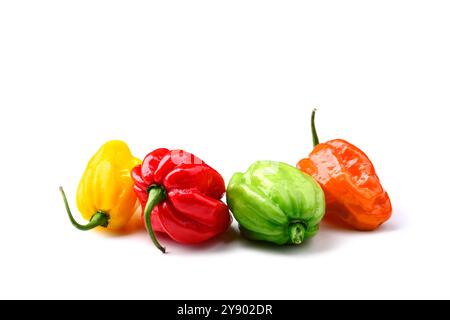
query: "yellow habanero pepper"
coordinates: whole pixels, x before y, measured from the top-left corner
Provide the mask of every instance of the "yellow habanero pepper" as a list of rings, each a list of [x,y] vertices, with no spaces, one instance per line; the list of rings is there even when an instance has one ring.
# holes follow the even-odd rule
[[[62,187],[60,189],[70,220],[75,227],[80,230],[89,230],[94,228],[100,226],[112,231],[119,231],[125,229],[134,215],[140,208],[138,200],[133,189],[133,181],[130,174],[131,170],[137,165],[142,162],[132,155],[126,143],[119,141],[109,141],[102,146],[92,158],[89,162],[80,182],[77,191],[77,206],[82,215],[89,223],[82,225],[75,221],[70,210],[66,196]]]

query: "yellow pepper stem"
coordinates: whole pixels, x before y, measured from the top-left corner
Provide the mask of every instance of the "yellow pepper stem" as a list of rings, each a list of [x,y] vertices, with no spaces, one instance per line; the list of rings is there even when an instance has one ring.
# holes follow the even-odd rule
[[[107,228],[109,221],[109,216],[107,213],[99,211],[94,214],[91,219],[90,222],[84,225],[79,224],[74,218],[71,212],[67,199],[66,195],[63,189],[63,187],[60,187],[59,189],[62,195],[65,206],[70,220],[73,226],[78,229],[84,231],[90,230],[100,226]]]
[[[144,212],[144,216],[146,228],[150,237],[155,245],[162,253],[166,253],[166,249],[159,243],[153,230],[151,223],[151,214],[155,206],[166,198],[166,196],[164,188],[158,186],[154,186],[149,189],[148,198]]]

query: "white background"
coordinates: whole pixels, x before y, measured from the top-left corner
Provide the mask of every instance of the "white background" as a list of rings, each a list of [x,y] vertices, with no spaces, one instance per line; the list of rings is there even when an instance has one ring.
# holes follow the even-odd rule
[[[0,200],[0,298],[216,298],[287,299],[320,298],[450,298],[450,213],[448,208],[450,73],[450,3],[441,1],[88,1],[2,1],[0,5]],[[161,240],[171,252],[165,256],[153,247],[145,232],[120,237],[75,230],[68,221],[57,187],[63,183],[75,210],[75,189],[88,159],[108,139],[124,139],[138,158],[157,147],[182,148],[197,154],[229,180],[235,171],[244,171],[256,159],[272,159],[294,164],[311,150],[309,118],[312,107],[319,107],[317,122],[321,140],[341,137],[361,147],[371,158],[394,205],[393,218],[377,232],[365,233],[334,229],[324,225],[317,237],[301,247],[273,247],[251,243],[239,237],[236,224],[225,236],[198,247],[181,246],[165,238]]]

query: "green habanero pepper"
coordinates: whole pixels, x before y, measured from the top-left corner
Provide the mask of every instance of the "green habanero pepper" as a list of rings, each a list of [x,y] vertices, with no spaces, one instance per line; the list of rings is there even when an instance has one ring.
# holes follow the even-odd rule
[[[242,235],[250,239],[272,242],[279,245],[290,244],[300,244],[305,240],[315,235],[319,228],[319,224],[325,213],[325,198],[322,189],[312,177],[287,164],[273,161],[259,161],[251,165],[247,172],[234,174],[228,186],[227,193],[227,201],[231,211],[238,222]]]

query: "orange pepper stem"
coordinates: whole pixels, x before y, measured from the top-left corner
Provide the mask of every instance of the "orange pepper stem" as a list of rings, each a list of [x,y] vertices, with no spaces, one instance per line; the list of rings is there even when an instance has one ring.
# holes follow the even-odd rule
[[[315,124],[315,116],[317,109],[315,109],[317,108],[313,109],[311,117],[311,129],[312,133],[313,145],[314,147],[318,145],[320,143],[319,140],[317,133],[316,127]]]
[[[150,186],[148,194],[148,198],[144,212],[144,216],[145,224],[146,228],[151,239],[154,244],[162,253],[166,253],[166,249],[159,243],[153,230],[151,223],[151,214],[155,206],[157,205],[166,198],[166,194],[164,188],[159,186]]]
[[[84,225],[79,224],[74,218],[71,212],[66,195],[63,189],[63,187],[60,187],[59,189],[62,195],[65,206],[70,220],[73,226],[78,229],[84,231],[90,230],[95,228],[99,226],[101,226],[106,228],[108,226],[109,222],[109,216],[107,213],[100,211],[96,212],[91,218],[90,222]]]

